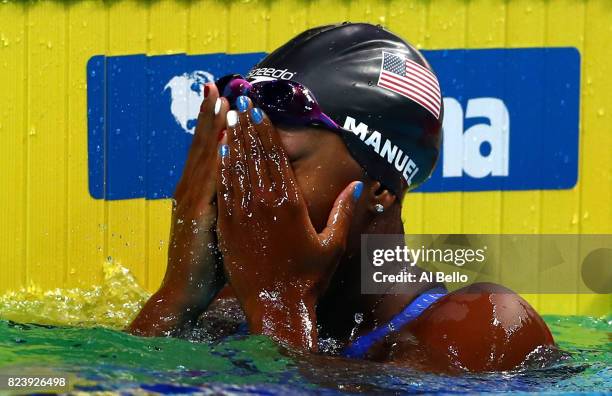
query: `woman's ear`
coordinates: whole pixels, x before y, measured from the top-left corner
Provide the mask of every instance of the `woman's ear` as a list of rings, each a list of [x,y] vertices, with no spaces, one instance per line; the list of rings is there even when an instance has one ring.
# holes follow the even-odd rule
[[[383,186],[382,186],[380,182],[376,181],[369,186],[368,185],[367,198],[367,207],[369,211],[375,214],[380,214],[388,209],[396,202],[397,196]]]

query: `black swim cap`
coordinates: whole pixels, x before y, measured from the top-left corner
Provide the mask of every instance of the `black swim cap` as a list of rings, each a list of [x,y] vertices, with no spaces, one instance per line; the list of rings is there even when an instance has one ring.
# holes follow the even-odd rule
[[[309,89],[315,96],[323,112],[349,133],[342,134],[349,151],[370,177],[381,182],[384,186],[396,194],[401,193],[403,186],[413,189],[426,180],[433,171],[439,155],[443,109],[438,82],[430,66],[418,50],[397,36],[381,27],[362,23],[344,23],[315,28],[305,31],[267,56],[250,71],[246,78],[251,82],[280,79],[296,81]]]

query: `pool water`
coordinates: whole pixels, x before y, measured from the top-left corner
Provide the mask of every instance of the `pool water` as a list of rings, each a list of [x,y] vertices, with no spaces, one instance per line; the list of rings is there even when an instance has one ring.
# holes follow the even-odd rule
[[[514,391],[527,392],[560,391],[574,392],[612,389],[612,354],[610,350],[609,321],[582,317],[558,317],[550,316],[545,318],[560,346],[571,354],[571,358],[548,368],[521,372],[452,376],[426,374],[382,364],[303,354],[283,350],[265,337],[257,336],[230,337],[218,343],[199,343],[167,338],[139,338],[115,330],[100,328],[57,327],[0,321],[0,372],[71,374],[75,390],[102,391],[156,391],[162,393],[198,392],[210,393],[222,391],[260,394],[312,393],[365,392],[409,393],[414,392],[459,392]]]
[[[422,373],[406,368],[369,362],[301,353],[284,349],[263,336],[232,336],[215,343],[197,342],[167,338],[139,338],[119,331],[130,319],[147,296],[124,269],[111,263],[105,267],[105,285],[86,290],[59,290],[44,292],[32,288],[0,297],[0,317],[11,320],[0,319],[0,373],[69,375],[74,391],[95,391],[179,393],[198,392],[205,394],[229,393],[238,394],[291,394],[384,393],[391,394],[435,392],[604,392],[612,390],[611,317],[597,319],[577,316],[545,316],[546,321],[560,347],[571,356],[547,367],[513,372],[451,376]],[[48,324],[23,324],[29,321]],[[95,323],[105,327],[90,327]]]

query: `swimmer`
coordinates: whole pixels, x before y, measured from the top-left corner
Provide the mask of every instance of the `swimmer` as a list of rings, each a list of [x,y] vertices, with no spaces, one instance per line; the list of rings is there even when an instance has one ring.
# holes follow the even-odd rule
[[[443,103],[435,74],[419,51],[389,31],[373,25],[346,23],[307,30],[264,58],[247,76],[232,75],[206,85],[194,139],[174,197],[167,270],[160,289],[149,299],[128,330],[142,336],[185,335],[211,318],[214,312],[241,311],[252,334],[263,334],[296,348],[318,352],[323,339],[337,340],[339,355],[408,365],[432,371],[490,371],[514,369],[541,348],[554,348],[553,337],[542,319],[524,299],[509,290],[495,284],[476,284],[449,294],[440,283],[421,284],[408,292],[374,295],[360,294],[360,238],[362,234],[403,234],[401,215],[402,196],[427,180],[436,165],[440,149]]]

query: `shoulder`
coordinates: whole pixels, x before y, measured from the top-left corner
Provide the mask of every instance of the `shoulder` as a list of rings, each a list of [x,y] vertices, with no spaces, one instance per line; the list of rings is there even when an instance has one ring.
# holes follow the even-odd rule
[[[479,283],[451,293],[440,299],[425,311],[416,319],[398,332],[397,339],[385,348],[386,360],[392,360],[397,362],[421,360],[424,365],[436,370],[446,371],[450,370],[491,371],[508,370],[514,368],[526,359],[529,354],[543,346],[548,347],[554,345],[553,337],[540,315],[521,297],[507,288],[495,284]]]

